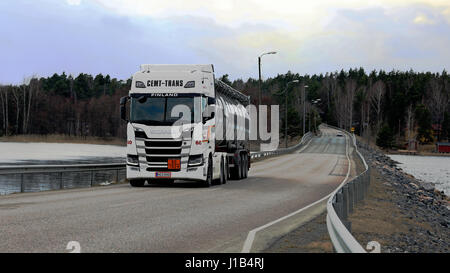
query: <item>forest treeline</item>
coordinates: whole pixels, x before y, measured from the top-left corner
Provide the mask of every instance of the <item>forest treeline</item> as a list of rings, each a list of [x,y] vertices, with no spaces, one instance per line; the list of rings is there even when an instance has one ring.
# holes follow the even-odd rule
[[[303,106],[305,110],[305,123],[306,131],[313,128],[322,121],[349,130],[352,126],[359,135],[375,137],[380,146],[388,147],[412,139],[425,143],[448,140],[450,128],[450,77],[446,71],[439,73],[407,71],[373,71],[368,73],[362,68],[316,75],[301,75],[289,72],[261,81],[262,104],[269,105],[280,104],[280,131],[284,133],[284,114],[287,107],[288,121],[288,134],[292,136],[301,134],[303,127]],[[132,80],[118,80],[109,76],[80,74],[76,78],[64,73],[45,78],[32,78],[20,85],[0,85],[0,135],[33,134],[62,134],[78,136],[116,137],[125,138],[126,134],[125,123],[119,119],[119,98],[127,94]],[[251,97],[253,104],[258,104],[259,83],[257,79],[250,78],[245,81],[241,79],[230,81],[227,75],[223,75],[221,79]],[[299,83],[288,84],[292,80],[299,80]],[[286,93],[288,97],[286,108],[285,103]]]
[[[119,118],[119,107],[118,103],[121,96],[127,95],[132,80],[125,81],[112,78],[108,75],[104,76],[100,74],[94,77],[87,74],[80,74],[75,78],[62,72],[61,76],[57,74],[46,78],[31,78],[21,85],[0,86],[0,110],[1,122],[0,135],[35,134],[59,134],[79,136],[117,137],[126,138],[126,125]]]

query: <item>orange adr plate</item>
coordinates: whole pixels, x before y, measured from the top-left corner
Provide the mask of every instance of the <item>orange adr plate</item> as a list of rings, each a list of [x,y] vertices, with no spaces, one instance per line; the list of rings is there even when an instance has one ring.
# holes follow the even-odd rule
[[[168,162],[168,169],[172,170],[175,169],[177,170],[181,168],[181,166],[180,159],[169,159]]]

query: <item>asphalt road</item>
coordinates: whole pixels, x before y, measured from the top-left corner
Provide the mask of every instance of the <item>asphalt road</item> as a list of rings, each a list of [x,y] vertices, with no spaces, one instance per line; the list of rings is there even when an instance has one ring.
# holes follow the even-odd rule
[[[249,231],[295,211],[329,194],[342,182],[347,172],[348,164],[345,154],[346,148],[346,137],[337,137],[334,129],[324,129],[321,137],[314,138],[302,152],[267,159],[253,164],[247,179],[238,181],[232,180],[224,185],[202,188],[195,183],[181,182],[169,187],[151,185],[143,188],[133,188],[126,184],[110,186],[34,193],[15,194],[7,196],[0,196],[0,252],[68,252],[65,247],[70,240],[80,242],[81,252],[209,252],[240,251]]]

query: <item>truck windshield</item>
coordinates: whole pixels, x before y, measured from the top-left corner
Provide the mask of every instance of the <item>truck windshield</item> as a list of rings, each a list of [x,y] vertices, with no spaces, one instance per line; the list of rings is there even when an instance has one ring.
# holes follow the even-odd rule
[[[141,96],[134,96],[131,98],[130,117],[131,122],[149,125],[172,125],[181,118],[184,122],[182,123],[192,123],[201,121],[197,116],[195,109],[195,101],[194,96],[172,97],[152,97],[143,95]],[[191,115],[185,118],[181,112],[187,111],[188,108]],[[172,112],[176,106],[182,106],[182,108],[176,108],[175,110],[182,109],[179,111]],[[176,116],[172,116],[173,113]]]

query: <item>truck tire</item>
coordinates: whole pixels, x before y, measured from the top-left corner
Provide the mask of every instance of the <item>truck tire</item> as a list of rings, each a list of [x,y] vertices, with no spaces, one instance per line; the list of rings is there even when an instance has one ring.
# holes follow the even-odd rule
[[[221,159],[220,166],[220,174],[218,179],[214,179],[213,182],[214,185],[219,185],[223,184],[223,176],[224,170],[223,159]]]
[[[223,179],[222,184],[226,184],[228,180],[228,175],[229,177],[228,170],[229,170],[228,163],[225,157],[224,162],[224,168]]]
[[[237,164],[235,163],[234,167],[232,169],[231,174],[231,178],[235,180],[240,180],[242,177],[242,159],[243,158],[239,157],[239,164]]]
[[[245,166],[244,168],[245,164],[245,160],[243,155],[241,155],[241,167],[240,165],[241,169],[241,179],[244,179],[245,177]]]
[[[205,187],[209,187],[211,186],[213,182],[212,180],[213,170],[213,166],[212,159],[213,158],[209,157],[208,162],[207,176],[206,179],[203,184],[204,184]]]
[[[248,176],[248,158],[246,154],[244,154],[244,178],[247,178]]]
[[[133,187],[143,187],[145,183],[145,180],[140,179],[138,180],[130,180],[130,185]]]

